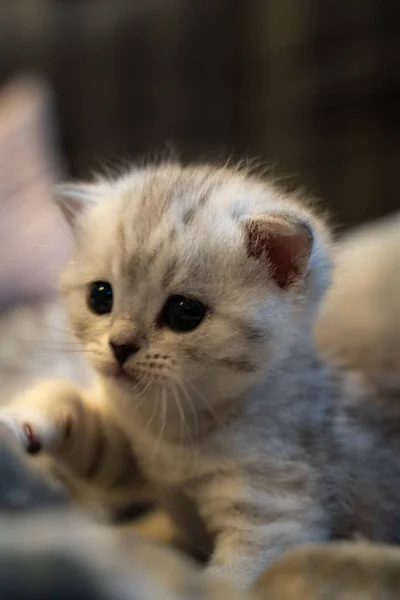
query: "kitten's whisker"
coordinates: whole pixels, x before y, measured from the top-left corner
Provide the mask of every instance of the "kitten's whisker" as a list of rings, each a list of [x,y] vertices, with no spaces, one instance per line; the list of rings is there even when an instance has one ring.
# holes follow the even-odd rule
[[[137,379],[131,388],[131,391],[133,391],[137,388],[139,388],[139,392],[144,393],[149,385],[150,385],[150,382],[146,379],[142,373],[139,373],[139,375]]]
[[[143,390],[142,391],[143,396],[147,391],[153,382],[154,380],[154,378],[148,379],[142,374],[141,373],[139,374],[142,375],[142,379],[137,382],[141,385],[146,382],[147,382]],[[131,389],[134,389],[134,385],[133,388]]]
[[[197,415],[194,408],[190,397],[180,381],[175,379],[175,381],[179,388],[184,394],[184,399],[189,405],[191,411],[194,417],[194,433],[192,430],[188,422],[185,414],[183,410],[183,422],[185,426],[189,440],[194,452],[194,460],[197,464],[199,457],[199,431]],[[178,410],[181,409],[179,394],[179,390],[175,389],[177,402]],[[195,436],[193,440],[192,433],[193,432]]]
[[[1,334],[2,339],[6,339],[15,342],[19,342],[22,344],[33,344],[38,345],[36,344],[58,345],[71,346],[78,349],[82,346],[78,342],[63,340],[41,339],[23,338],[13,335],[8,335],[6,332]]]
[[[73,338],[75,337],[73,333],[70,328],[65,328],[54,325],[50,323],[45,323],[44,326],[47,329],[60,333],[67,335]],[[38,322],[32,321],[35,325],[39,327],[39,326],[43,327],[43,324],[42,324]]]
[[[136,405],[133,411],[132,416],[136,416],[135,415],[138,410],[143,404],[146,398],[144,395],[139,395],[138,398],[141,398],[140,402]]]
[[[167,410],[166,395],[165,388],[161,387],[162,397],[161,396],[162,404],[161,402],[162,414],[162,422],[160,426],[159,432],[155,446],[152,455],[152,459],[157,454],[158,448],[161,441],[166,424],[167,418]]]
[[[196,462],[199,455],[199,444],[200,436],[199,429],[198,416],[195,408],[189,394],[187,390],[184,386],[182,381],[177,380],[177,383],[180,388],[185,396],[185,400],[186,400],[193,416],[194,425],[195,433],[195,444],[194,444],[196,456]]]
[[[180,442],[183,448],[183,427],[184,427],[186,431],[189,438],[190,440],[190,432],[187,427],[185,415],[184,411],[180,402],[179,395],[177,391],[175,386],[173,385],[171,389],[172,389],[176,405],[180,418]]]
[[[185,395],[189,404],[189,407],[192,413],[194,418],[194,422],[196,439],[196,443],[194,448],[195,454],[195,463],[197,463],[199,459],[200,447],[200,436],[199,421],[198,414],[194,405],[191,397],[188,391],[184,386],[182,381],[180,381],[179,384]]]
[[[150,429],[152,423],[157,412],[159,398],[156,398],[156,394],[154,394],[153,396],[152,394],[153,404],[153,409],[150,417],[148,421],[145,429],[146,433],[148,433]]]
[[[141,390],[141,387],[145,380],[145,379],[142,375],[141,378],[140,376],[131,387],[130,390],[130,392],[135,392],[137,388],[139,392],[140,393],[136,396],[139,397],[144,393],[142,392],[145,390]]]
[[[204,403],[206,408],[209,412],[211,416],[214,420],[217,426],[222,428],[224,425],[222,421],[219,418],[208,399],[202,394],[190,380],[182,377],[185,383],[190,385],[193,391]]]
[[[35,350],[34,357],[48,358],[50,355],[54,360],[58,360],[61,356],[63,358],[67,355],[85,355],[89,356],[93,354],[92,352],[86,351],[75,350],[54,348]],[[58,352],[60,356],[57,356]]]
[[[152,382],[151,380],[146,382],[148,383],[145,386],[142,390],[140,390],[140,386],[146,381],[146,377],[142,377],[142,379],[138,381],[139,393],[136,398],[140,399],[141,398],[140,402],[137,404],[133,412],[134,416],[138,410],[143,404],[146,400],[146,393]],[[132,386],[131,391],[133,391],[134,390],[136,386]]]

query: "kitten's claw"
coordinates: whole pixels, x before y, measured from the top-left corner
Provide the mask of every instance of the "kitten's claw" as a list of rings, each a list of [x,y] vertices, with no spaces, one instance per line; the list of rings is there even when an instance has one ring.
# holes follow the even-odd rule
[[[1,411],[0,418],[0,431],[2,435],[13,441],[26,448],[27,444],[26,434],[22,426],[22,429],[19,424],[17,419],[12,416],[8,411]]]
[[[28,453],[33,455],[37,454],[41,451],[42,447],[41,441],[38,438],[34,432],[31,425],[28,423],[23,424],[23,430],[26,436],[27,440],[26,449]]]
[[[46,419],[42,416],[29,416],[24,413],[19,414],[6,410],[0,410],[0,430],[10,437],[28,453],[32,455],[36,455],[45,450],[50,450],[54,449],[72,434],[72,419],[70,415],[66,415],[53,420],[49,418]]]

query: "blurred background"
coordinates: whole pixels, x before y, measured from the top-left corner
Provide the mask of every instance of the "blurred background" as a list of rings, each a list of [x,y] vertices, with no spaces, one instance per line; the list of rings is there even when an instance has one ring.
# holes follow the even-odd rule
[[[184,160],[226,157],[250,157],[272,166],[275,173],[286,173],[289,186],[303,185],[314,195],[322,198],[339,226],[345,228],[389,213],[400,207],[398,185],[400,150],[400,4],[395,0],[0,0],[0,211],[1,295],[13,302],[27,294],[47,293],[68,244],[58,216],[49,203],[51,185],[63,176],[86,177],[99,167],[155,154],[173,146]]]

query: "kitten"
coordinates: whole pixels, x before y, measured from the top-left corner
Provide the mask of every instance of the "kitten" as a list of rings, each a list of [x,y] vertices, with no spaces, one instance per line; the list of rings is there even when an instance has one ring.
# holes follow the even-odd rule
[[[321,544],[306,546],[288,553],[274,564],[257,582],[253,589],[255,598],[269,600],[356,600],[397,600],[400,595],[400,549],[392,547],[362,542],[356,543],[340,543]]]
[[[332,286],[327,295],[316,323],[316,335],[317,343],[324,357],[341,367],[353,372],[362,384],[389,401],[389,405],[393,406],[393,399],[400,396],[400,212],[374,223],[361,227],[347,235],[341,242],[336,252],[336,268]]]
[[[328,229],[310,207],[241,170],[203,166],[183,167],[175,163],[136,169],[121,177],[88,185],[64,186],[58,200],[76,236],[76,250],[62,278],[62,291],[73,328],[98,376],[92,390],[81,390],[64,381],[48,381],[28,391],[2,413],[2,421],[31,454],[44,451],[59,475],[99,494],[152,494],[168,511],[182,536],[192,547],[210,554],[208,573],[226,576],[245,588],[284,551],[302,543],[352,535],[355,530],[376,540],[396,540],[400,494],[399,424],[375,411],[364,414],[363,396],[345,396],[345,381],[316,357],[311,334],[316,311],[330,279],[330,239]]]

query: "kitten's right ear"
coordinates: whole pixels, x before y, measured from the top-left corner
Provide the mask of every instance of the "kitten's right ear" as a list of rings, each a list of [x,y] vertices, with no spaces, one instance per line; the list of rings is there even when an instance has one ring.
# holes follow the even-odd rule
[[[68,183],[69,182],[56,186],[54,193],[54,200],[61,210],[65,218],[72,230],[76,230],[76,225],[80,215],[91,205],[96,204],[99,200],[100,195],[99,190],[99,186],[95,184],[90,184]]]
[[[308,264],[313,246],[313,233],[310,225],[300,220],[294,220],[285,216],[263,215],[259,215],[245,220],[246,243],[248,256],[265,262],[268,266],[272,277],[279,287],[284,289],[303,280],[307,272]]]

